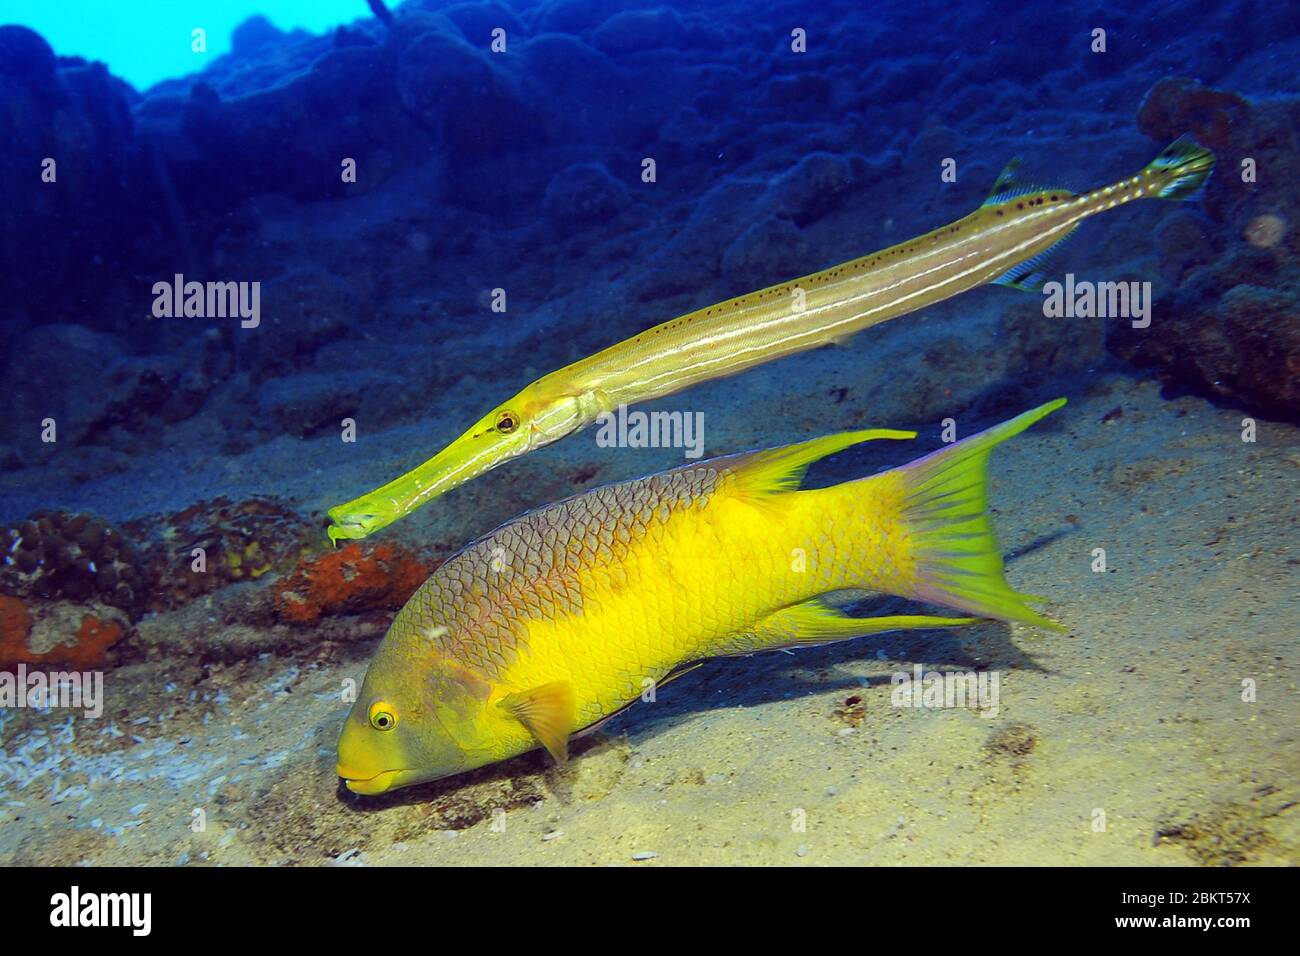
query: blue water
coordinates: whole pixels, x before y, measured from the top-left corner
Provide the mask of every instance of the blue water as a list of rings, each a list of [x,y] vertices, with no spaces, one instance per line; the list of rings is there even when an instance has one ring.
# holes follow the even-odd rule
[[[0,17],[4,22],[24,25],[42,34],[59,54],[104,62],[113,73],[142,91],[162,80],[202,71],[214,60],[231,51],[231,32],[250,17],[261,16],[282,31],[304,30],[319,34],[369,13],[364,3],[353,0],[285,0],[269,7],[254,0],[226,0],[222,2],[138,0],[103,3],[96,0],[68,0],[56,4],[40,0],[7,0]],[[204,30],[202,49],[196,49],[194,30]]]
[[[1095,545],[1120,551],[1151,514],[1178,531],[1125,557],[1166,577],[1148,588],[1170,613],[1212,573],[1185,564],[1170,540],[1215,541],[1252,509],[1224,503],[1228,471],[1254,468],[1282,487],[1291,472],[1281,458],[1219,468],[1223,455],[1167,466],[1146,462],[1177,444],[1264,455],[1236,437],[1246,420],[1262,429],[1259,449],[1291,448],[1300,411],[1299,18],[1291,5],[1253,0],[1067,4],[892,2],[663,3],[652,0],[409,0],[375,15],[363,0],[97,3],[7,0],[0,12],[0,274],[0,529],[12,558],[0,567],[0,593],[74,650],[82,614],[116,622],[121,637],[87,659],[100,668],[219,661],[267,668],[345,646],[323,669],[358,665],[401,599],[334,608],[310,628],[288,619],[273,595],[301,561],[325,554],[325,511],[414,467],[534,379],[682,313],[834,265],[955,221],[981,205],[1007,161],[1019,155],[1027,182],[1067,190],[1095,189],[1137,173],[1177,136],[1192,135],[1219,161],[1203,193],[1188,202],[1140,201],[1087,222],[1051,265],[1051,278],[1146,284],[1152,320],[1048,318],[1039,293],[982,287],[852,339],[659,400],[652,407],[703,415],[706,457],[868,425],[916,429],[934,447],[949,419],[964,434],[1061,394],[1073,403],[1044,428],[1077,429],[1068,460],[1022,465],[1016,487],[1033,489],[1042,523],[1018,529],[1013,545],[1053,568],[1051,583],[1126,620],[1139,600],[1101,593],[1111,577],[1069,578]],[[681,464],[680,450],[596,447],[589,431],[509,463],[377,535],[429,565],[516,514],[593,486]],[[231,310],[188,315],[173,283],[232,283]],[[1186,633],[1238,605],[1216,591],[1210,603],[1171,621]],[[13,630],[0,632],[0,668],[36,653]],[[1177,500],[1128,504],[1126,498],[1191,475]],[[901,461],[874,447],[837,466],[843,472]],[[192,547],[205,546],[220,574],[197,581],[188,569]],[[0,754],[0,791],[29,784]],[[1088,542],[1056,544],[1061,523],[1087,528]],[[151,671],[130,686],[158,707]],[[1232,545],[1282,556],[1280,541]],[[299,776],[330,774],[301,756]]]

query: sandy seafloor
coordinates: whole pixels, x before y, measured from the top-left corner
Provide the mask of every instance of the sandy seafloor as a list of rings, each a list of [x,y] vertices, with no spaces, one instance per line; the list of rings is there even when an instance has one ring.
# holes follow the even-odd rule
[[[1257,443],[1241,441],[1241,414],[1192,397],[1163,399],[1153,380],[1103,372],[1074,382],[1071,405],[994,455],[992,503],[1015,587],[1050,596],[1049,610],[1069,631],[1045,636],[998,623],[920,636],[897,633],[825,648],[711,662],[577,745],[575,760],[556,769],[537,752],[464,777],[366,799],[340,791],[333,769],[342,679],[361,678],[372,643],[319,647],[199,669],[179,653],[108,672],[109,710],[100,722],[29,710],[2,713],[6,768],[31,778],[0,785],[0,862],[46,864],[1143,864],[1293,864],[1300,859],[1300,701],[1296,663],[1297,429],[1260,420]],[[997,669],[1002,675],[1000,711],[891,709],[889,677],[917,662],[946,670]],[[165,642],[212,623],[198,607],[140,624],[142,639]],[[479,483],[484,496],[508,486],[501,470]],[[593,449],[578,437],[558,446],[577,459]],[[1109,572],[1091,570],[1095,547],[1106,548]],[[191,829],[196,807],[207,816],[204,833]],[[1258,688],[1254,703],[1241,699],[1247,678]]]

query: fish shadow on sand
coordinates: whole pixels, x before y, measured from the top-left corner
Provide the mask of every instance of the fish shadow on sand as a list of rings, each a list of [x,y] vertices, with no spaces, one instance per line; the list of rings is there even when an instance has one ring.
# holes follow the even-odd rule
[[[894,670],[911,674],[914,664],[941,671],[1029,670],[1046,672],[1031,655],[1010,640],[1010,626],[997,622],[944,631],[896,632],[786,653],[769,652],[741,658],[712,660],[661,690],[655,703],[633,706],[601,728],[607,734],[626,733],[637,741],[685,723],[699,712],[722,708],[748,708],[809,696],[828,696],[889,684]],[[891,600],[878,605],[881,613],[913,613],[915,607]],[[889,667],[889,672],[867,675],[851,673],[855,662]]]

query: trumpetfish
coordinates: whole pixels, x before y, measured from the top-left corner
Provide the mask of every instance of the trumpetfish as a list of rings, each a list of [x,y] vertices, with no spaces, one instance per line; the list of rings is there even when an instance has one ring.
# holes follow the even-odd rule
[[[701,659],[834,642],[895,629],[955,627],[983,618],[1059,628],[1029,605],[1042,599],[1017,592],[1008,585],[987,508],[988,460],[992,449],[1065,404],[1060,398],[901,467],[825,488],[799,490],[810,463],[864,441],[913,438],[916,433],[881,429],[843,432],[777,448],[723,457],[596,489],[521,516],[469,545],[438,567],[396,616],[373,658],[339,737],[336,772],[355,793],[375,794],[494,763],[541,746],[562,763],[573,735],[589,730]],[[954,610],[962,616],[912,614],[857,618],[842,607],[865,592],[900,596]]]
[[[991,282],[1029,290],[1042,287],[1048,254],[1084,219],[1140,198],[1187,199],[1196,195],[1214,167],[1214,155],[1184,135],[1135,175],[1083,194],[1022,184],[1015,159],[1002,171],[984,205],[966,217],[912,239],[810,275],[741,296],[674,318],[539,379],[487,414],[443,450],[413,470],[371,492],[328,510],[330,540],[363,538],[480,474],[575,432],[623,406],[663,396],[788,355],[845,340],[861,330]]]

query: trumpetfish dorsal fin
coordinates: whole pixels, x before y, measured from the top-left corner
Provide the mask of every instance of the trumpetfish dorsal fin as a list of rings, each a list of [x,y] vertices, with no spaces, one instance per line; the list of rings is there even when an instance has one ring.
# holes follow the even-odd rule
[[[567,681],[558,681],[508,695],[499,704],[519,720],[559,764],[566,763],[568,756],[568,740],[576,726],[575,700],[572,685]]]
[[[1037,255],[1014,266],[1005,273],[992,281],[996,284],[1032,292],[1039,291],[1055,269],[1062,244],[1074,232],[1072,227],[1062,238]],[[1073,193],[1065,189],[1054,189],[1027,182],[1021,178],[1020,169],[1022,161],[1018,156],[1009,161],[997,178],[982,207],[996,206],[1026,196],[1042,193],[1054,193],[1052,200],[1073,198]]]
[[[996,205],[1021,196],[1050,190],[1047,187],[1031,183],[1022,179],[1020,171],[1022,161],[1020,157],[1015,157],[1010,160],[996,179],[988,196],[982,206]]]
[[[1006,165],[996,179],[988,196],[982,205],[987,206],[999,203],[1014,194],[1014,190],[1020,187],[1018,172],[1022,162],[1021,157],[1013,157]]]

